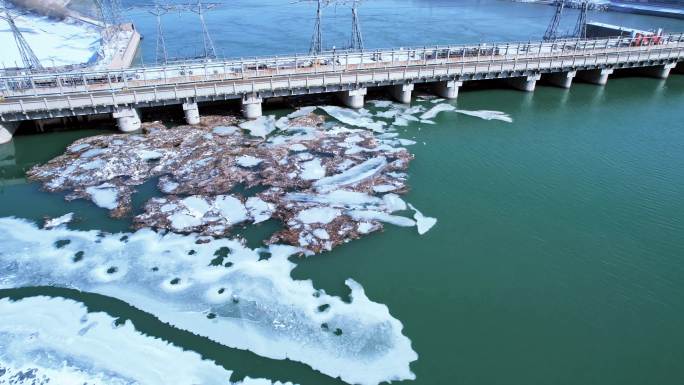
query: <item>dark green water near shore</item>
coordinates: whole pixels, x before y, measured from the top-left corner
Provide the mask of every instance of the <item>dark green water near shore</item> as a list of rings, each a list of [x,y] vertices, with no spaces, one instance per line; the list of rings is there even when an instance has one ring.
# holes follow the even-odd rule
[[[350,277],[362,283],[370,299],[387,304],[393,316],[401,320],[420,358],[411,366],[417,377],[416,384],[679,384],[684,376],[684,301],[684,167],[684,76],[674,75],[666,81],[643,78],[615,78],[604,88],[578,83],[568,90],[540,86],[532,95],[505,89],[465,90],[456,103],[459,109],[507,111],[514,119],[512,124],[447,113],[437,116],[436,125],[411,125],[401,130],[403,137],[418,141],[410,150],[416,157],[409,171],[412,190],[405,199],[440,221],[423,237],[411,230],[387,226],[386,231],[351,243],[334,251],[300,261],[292,276],[298,279],[312,279],[316,287],[345,296],[344,280]],[[23,171],[58,154],[77,137],[102,133],[94,130],[17,137],[11,147],[4,147],[3,166],[0,217],[15,216],[36,220],[74,210],[80,219],[73,227],[123,231],[129,223],[108,219],[104,210],[84,201],[64,202],[59,194],[49,194],[22,180]],[[313,384],[340,383],[295,362],[270,360],[229,348],[166,325],[116,299],[64,289],[30,288],[0,291],[0,297],[55,295],[83,301],[89,308],[132,320],[138,329],[199,353],[236,372],[234,379],[246,375]],[[144,186],[140,195],[155,194]]]

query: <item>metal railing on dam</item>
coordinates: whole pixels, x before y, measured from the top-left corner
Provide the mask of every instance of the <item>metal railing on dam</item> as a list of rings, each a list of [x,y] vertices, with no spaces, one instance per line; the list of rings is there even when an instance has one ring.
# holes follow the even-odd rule
[[[509,79],[512,86],[529,91],[544,73],[558,86],[569,87],[574,76],[602,85],[614,69],[642,67],[659,77],[667,77],[671,68],[684,59],[684,34],[667,34],[648,38],[569,39],[546,42],[526,42],[385,49],[358,52],[331,51],[316,55],[269,57],[249,59],[175,63],[167,66],[142,67],[113,71],[90,71],[24,74],[0,77],[0,121],[7,122],[91,114],[112,113],[124,126],[127,121],[135,126],[139,120],[136,109],[171,104],[182,104],[189,122],[198,121],[197,102],[241,99],[246,116],[251,118],[261,115],[261,98],[331,92],[343,92],[343,101],[352,108],[362,105],[366,87],[392,86],[391,93],[400,101],[409,102],[414,83],[434,82],[438,93],[445,97],[455,98],[462,81],[500,78]]]

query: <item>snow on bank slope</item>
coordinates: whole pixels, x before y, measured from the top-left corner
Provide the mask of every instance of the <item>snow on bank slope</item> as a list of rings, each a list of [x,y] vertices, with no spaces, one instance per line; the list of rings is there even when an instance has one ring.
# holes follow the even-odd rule
[[[20,30],[23,36],[44,67],[71,65],[95,62],[101,41],[100,28],[67,18],[63,21],[58,21],[44,17],[28,14],[16,16],[15,23]],[[10,68],[24,66],[12,32],[6,20],[0,20],[0,45],[2,49],[0,56],[0,66]]]

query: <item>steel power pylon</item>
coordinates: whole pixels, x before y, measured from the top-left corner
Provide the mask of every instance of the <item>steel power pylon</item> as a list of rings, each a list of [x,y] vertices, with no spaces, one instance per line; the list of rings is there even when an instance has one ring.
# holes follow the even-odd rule
[[[13,33],[15,41],[23,63],[24,67],[28,69],[38,70],[42,70],[43,67],[39,60],[29,45],[16,25],[14,19],[3,1],[2,6],[4,11],[4,15],[0,15],[0,19],[5,20],[8,24]]]
[[[321,53],[323,50],[322,27],[322,9],[326,0],[317,0],[317,6],[316,19],[313,33],[310,46],[309,53],[313,55]]]
[[[363,36],[361,30],[360,23],[358,15],[358,6],[361,0],[354,0],[352,6],[352,32],[350,46],[351,49],[354,50],[362,51],[364,48]]]
[[[580,12],[575,28],[573,35],[577,38],[586,38],[587,22],[587,18],[589,3],[587,0],[582,0],[580,8]]]
[[[212,39],[209,33],[205,22],[204,15],[204,11],[211,9],[218,5],[215,3],[202,4],[201,0],[197,0],[197,4],[193,7],[188,8],[190,11],[196,13],[199,17],[202,30],[203,41],[204,47],[204,59],[213,59],[217,58],[215,47]]]
[[[544,34],[543,38],[545,41],[554,40],[558,38],[558,30],[562,16],[562,14],[565,4],[565,0],[556,0],[556,7],[554,15]]]
[[[157,34],[155,55],[155,60],[156,64],[166,64],[168,61],[168,55],[165,42],[161,20],[161,16],[169,12],[169,9],[162,6],[158,3],[156,3],[153,9],[148,10],[149,13],[155,15],[157,24]]]

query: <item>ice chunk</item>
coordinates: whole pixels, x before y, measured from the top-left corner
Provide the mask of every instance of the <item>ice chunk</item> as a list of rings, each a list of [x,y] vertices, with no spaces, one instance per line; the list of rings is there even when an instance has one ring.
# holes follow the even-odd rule
[[[385,194],[382,198],[384,203],[390,212],[406,210],[406,203],[398,195],[390,193],[391,194]]]
[[[230,226],[247,220],[248,216],[247,209],[239,199],[228,195],[221,195],[216,197],[213,205],[226,220],[227,225]]]
[[[288,117],[286,118],[293,119],[301,117],[306,116],[312,113],[318,107],[312,106],[306,106],[308,107],[304,107],[300,108],[294,112],[293,112],[286,116]]]
[[[331,238],[330,237],[327,231],[324,229],[316,228],[318,229],[315,229],[311,232],[318,238],[323,240],[327,240]]]
[[[45,229],[48,229],[60,226],[68,223],[72,221],[74,216],[74,213],[70,212],[72,213],[68,213],[56,218],[46,220],[44,226]]]
[[[379,156],[367,160],[340,173],[327,177],[321,179],[314,183],[314,187],[321,192],[328,192],[337,189],[341,187],[358,183],[375,175],[384,169],[387,165],[387,161],[385,157]]]
[[[318,223],[325,224],[332,222],[336,218],[342,214],[340,210],[328,207],[314,207],[312,208],[306,209],[298,213],[297,219],[303,223],[308,224]]]
[[[329,115],[341,122],[348,125],[366,128],[378,132],[382,132],[385,122],[375,122],[367,115],[351,109],[334,106],[321,106],[320,108],[323,110]]]
[[[397,187],[393,185],[389,184],[383,184],[381,185],[376,185],[372,187],[373,191],[379,193],[383,193],[395,190],[397,189]]]
[[[222,136],[227,136],[235,134],[239,129],[238,127],[232,126],[217,126],[212,129],[212,132],[217,135]]]
[[[325,167],[321,165],[321,160],[317,158],[303,163],[302,164],[302,171],[300,177],[304,180],[317,180],[325,177],[326,172]]]
[[[250,132],[250,135],[264,138],[276,129],[275,120],[275,116],[261,116],[259,118],[241,123],[239,127]]]
[[[118,205],[117,198],[118,200],[118,193],[116,188],[114,185],[107,183],[98,186],[94,186],[86,188],[86,193],[89,194],[92,200],[97,206],[111,210],[116,209]]]
[[[408,218],[403,217],[389,214],[381,211],[371,210],[354,210],[349,212],[349,215],[353,218],[359,220],[366,220],[364,221],[375,220],[391,224],[402,227],[412,227],[416,225],[416,222]]]
[[[90,149],[84,152],[79,156],[82,158],[89,158],[97,156],[107,152],[107,150],[106,149],[98,148],[93,148],[95,149]]]
[[[254,167],[260,164],[263,160],[250,155],[242,155],[236,159],[236,163],[241,166],[247,168]]]
[[[486,120],[498,120],[510,123],[514,122],[513,121],[512,117],[504,112],[498,111],[480,110],[476,111],[466,110],[455,110],[455,112],[462,114],[480,118]]]
[[[308,149],[306,146],[300,143],[295,143],[287,147],[292,151],[299,152],[303,151],[307,151]]]
[[[275,205],[268,203],[257,197],[251,197],[247,199],[247,200],[245,205],[254,223],[259,223],[270,219],[272,215],[275,210]]]
[[[160,158],[164,155],[161,152],[157,151],[143,149],[138,152],[138,154],[141,158],[143,160],[147,161],[151,160],[155,160]]]
[[[416,220],[418,232],[421,236],[427,232],[437,223],[437,219],[430,217],[426,217],[412,205],[408,204],[409,208],[414,211],[414,219]]]
[[[440,112],[449,111],[453,111],[457,109],[454,106],[450,104],[442,103],[443,104],[438,104],[433,107],[429,110],[421,115],[420,118],[422,121],[429,120],[435,118]]]
[[[131,322],[127,321],[122,325],[116,326],[114,318],[104,313],[89,313],[85,306],[72,300],[46,297],[32,297],[13,302],[6,298],[0,301],[0,345],[2,349],[0,356],[0,383],[3,378],[16,385],[41,383],[109,385],[140,384],[158,385],[175,384],[234,384],[229,381],[232,372],[211,361],[202,359],[199,354],[181,349],[162,340],[144,335],[136,330]],[[273,384],[270,380],[259,382],[249,379],[243,384]]]

